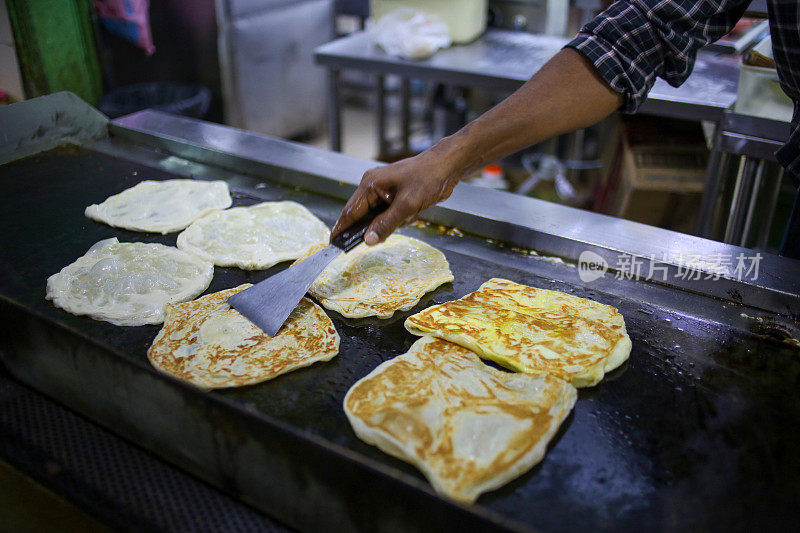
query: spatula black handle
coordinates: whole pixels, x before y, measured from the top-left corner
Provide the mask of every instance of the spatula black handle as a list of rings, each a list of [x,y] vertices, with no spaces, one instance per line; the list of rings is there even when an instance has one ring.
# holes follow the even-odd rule
[[[364,216],[349,227],[342,231],[331,240],[331,243],[346,252],[351,250],[363,241],[367,229],[372,221],[389,207],[389,203],[381,202],[380,204],[370,208]]]

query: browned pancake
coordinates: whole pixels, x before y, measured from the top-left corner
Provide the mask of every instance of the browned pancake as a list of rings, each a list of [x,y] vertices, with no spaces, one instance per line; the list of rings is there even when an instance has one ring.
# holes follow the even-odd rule
[[[499,371],[484,364],[469,350],[449,342],[431,337],[424,337],[416,342],[407,353],[383,363],[349,390],[344,401],[345,412],[356,433],[360,438],[390,454],[413,464],[423,472],[435,489],[456,499],[471,502],[484,492],[499,487],[528,470],[542,459],[548,443],[570,411],[577,396],[575,388],[563,380],[550,376],[537,376]]]
[[[336,258],[320,275],[308,291],[325,307],[336,311],[349,318],[360,318],[370,316],[389,318],[398,310],[405,311],[416,305],[424,294],[454,279],[444,254],[423,241],[400,235],[392,235],[383,243],[373,246],[362,244],[351,251]],[[320,247],[307,252],[306,257],[318,251]]]
[[[155,367],[164,372],[206,389],[242,386],[262,382],[298,368],[320,361],[330,360],[338,353],[339,337],[330,319],[319,306],[304,298],[293,311],[276,336],[269,336],[225,302],[228,297],[252,285],[245,285],[211,294],[194,301],[166,307],[164,325],[148,351],[148,358]]]
[[[592,386],[599,382],[605,374],[622,364],[629,356],[631,345],[622,315],[613,307],[560,292],[530,287],[495,277],[486,282],[476,291],[458,300],[430,307],[408,318],[405,323],[408,330],[415,334],[436,336],[465,346],[484,358],[493,360],[511,369],[534,374],[550,374],[569,381],[576,387]]]

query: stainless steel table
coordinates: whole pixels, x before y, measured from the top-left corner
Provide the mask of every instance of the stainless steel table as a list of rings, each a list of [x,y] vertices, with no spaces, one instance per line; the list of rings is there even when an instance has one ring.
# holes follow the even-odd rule
[[[763,210],[767,215],[758,228],[755,247],[766,248],[768,235],[771,227],[781,185],[783,170],[771,177],[766,175],[765,168],[768,162],[776,163],[775,152],[788,140],[790,127],[787,122],[727,112],[717,128],[698,220],[697,234],[704,237],[713,237],[715,220],[721,217],[724,221],[720,235],[723,242],[744,246],[748,246],[748,238],[755,224],[754,220],[760,195],[766,196]],[[722,205],[721,198],[725,183],[727,165],[731,157],[738,157],[738,164],[730,204]]]
[[[373,73],[378,76],[378,132],[381,148],[385,147],[384,76],[392,74],[401,76],[403,99],[403,138],[407,148],[408,130],[407,83],[410,78],[421,79],[454,85],[483,87],[511,91],[516,90],[545,64],[569,39],[506,30],[490,29],[471,44],[455,46],[438,52],[430,58],[416,61],[406,60],[388,55],[373,43],[365,32],[359,32],[323,45],[315,50],[316,62],[330,69],[330,129],[332,150],[341,150],[341,130],[339,84],[339,74],[342,69],[355,69]],[[738,82],[738,57],[700,52],[693,73],[681,87],[675,88],[659,78],[640,112],[660,116],[718,122],[735,101]]]

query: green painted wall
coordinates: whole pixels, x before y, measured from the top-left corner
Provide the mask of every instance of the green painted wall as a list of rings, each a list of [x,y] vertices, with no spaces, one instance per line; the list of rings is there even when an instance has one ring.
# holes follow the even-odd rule
[[[92,104],[96,104],[102,92],[100,69],[93,34],[90,0],[6,0],[27,98],[65,90],[70,91]]]

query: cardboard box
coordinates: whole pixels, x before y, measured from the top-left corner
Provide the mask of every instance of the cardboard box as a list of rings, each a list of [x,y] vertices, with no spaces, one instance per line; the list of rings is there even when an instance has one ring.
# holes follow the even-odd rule
[[[699,123],[652,117],[635,116],[619,119],[617,127],[613,128],[603,156],[603,172],[595,196],[594,209],[599,212],[676,231],[692,232],[705,183],[709,152]]]

